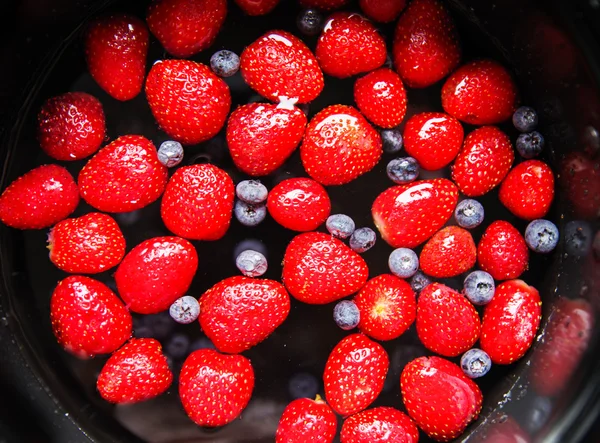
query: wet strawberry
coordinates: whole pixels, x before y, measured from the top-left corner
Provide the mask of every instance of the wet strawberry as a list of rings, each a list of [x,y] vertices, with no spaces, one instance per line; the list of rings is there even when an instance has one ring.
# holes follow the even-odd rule
[[[364,14],[372,20],[379,22],[386,23],[394,21],[406,7],[406,0],[359,0],[359,4]]]
[[[491,274],[497,280],[503,280],[518,278],[528,267],[529,253],[525,240],[518,230],[507,221],[497,220],[488,226],[479,242],[477,249],[477,256],[479,265],[481,269]]]
[[[235,0],[235,3],[247,14],[251,16],[256,16],[268,14],[270,12],[279,4],[280,0]]]
[[[293,401],[288,405],[284,411],[279,423],[276,434],[276,443],[293,443],[301,441],[315,443],[332,443],[337,432],[337,418],[331,409],[321,397],[317,395],[316,401],[306,398],[300,398]]]
[[[567,191],[568,199],[578,217],[589,219],[595,219],[600,213],[600,163],[598,159],[593,160],[579,152],[574,152],[567,155],[561,165],[561,179]]]
[[[318,8],[324,10],[329,10],[336,9],[340,8],[348,3],[348,0],[300,0],[300,4],[305,7],[314,8]]]
[[[355,414],[345,420],[341,432],[340,439],[341,443],[379,443],[394,442],[417,443],[419,438],[418,429],[411,419],[406,415],[395,408],[387,407],[376,407]]]
[[[450,226],[440,230],[425,244],[420,255],[419,262],[421,268],[424,273],[432,277],[439,278],[453,277],[461,274],[467,271],[473,267],[477,260],[477,250],[470,232],[458,226]]]
[[[354,87],[354,99],[359,109],[371,122],[380,127],[385,128],[393,128],[399,125],[405,117],[407,101],[405,89],[401,79],[392,69],[381,68],[366,75],[356,80]]]

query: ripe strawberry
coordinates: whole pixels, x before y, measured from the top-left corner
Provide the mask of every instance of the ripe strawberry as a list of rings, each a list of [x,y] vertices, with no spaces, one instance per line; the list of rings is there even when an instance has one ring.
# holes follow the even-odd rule
[[[366,75],[356,80],[354,87],[354,99],[360,111],[373,123],[383,128],[392,128],[398,126],[405,117],[407,101],[405,88],[399,76],[393,70],[386,68],[381,68]]]
[[[431,85],[439,81],[455,69],[460,62],[461,52],[458,35],[451,17],[442,2],[435,0],[413,0],[401,16],[396,26],[393,47],[393,53],[394,65],[404,82],[411,88],[423,88]]]
[[[480,344],[482,349],[487,352],[494,364],[509,364],[521,358],[531,346],[539,325],[541,317],[541,301],[538,291],[521,280],[511,280],[502,283],[497,287],[494,296],[485,309],[482,323]]]
[[[478,417],[482,404],[482,394],[477,384],[467,377],[457,365],[443,358],[433,356],[417,358],[406,365],[401,374],[401,388],[404,404],[410,416],[423,431],[430,437],[438,441],[449,441],[460,435],[471,421]]]
[[[136,135],[127,135],[118,138],[103,148],[88,161],[79,174],[78,181],[81,196],[91,206],[101,211],[118,213],[133,211],[144,207],[157,200],[164,191],[167,181],[167,168],[159,162],[156,149],[151,141],[142,136]]]
[[[337,432],[337,418],[331,409],[318,394],[315,401],[307,398],[300,398],[292,401],[285,409],[279,423],[276,434],[276,443],[293,443],[301,441],[315,443],[332,443]]]
[[[125,14],[118,14],[99,18],[90,24],[85,37],[85,49],[87,65],[91,75],[101,88],[114,98],[121,101],[127,101],[137,96],[141,91],[145,77],[149,38],[149,34],[145,23],[137,17]]]
[[[464,65],[455,71],[447,80],[442,89],[442,106],[446,112],[464,122],[475,125],[490,125],[500,123],[510,118],[515,110],[518,101],[517,88],[512,77],[505,67],[493,60],[477,60]]]
[[[497,280],[504,280],[517,278],[527,269],[528,265],[529,253],[525,240],[517,229],[508,222],[499,220],[496,220],[488,226],[478,244],[477,253],[478,262],[481,269],[491,274]]]
[[[343,416],[348,416],[361,411],[369,406],[377,397],[381,391],[388,371],[389,363],[389,356],[383,347],[362,334],[352,334],[342,339],[332,351],[328,358],[323,376],[326,399],[334,411]]]
[[[349,0],[300,0],[300,4],[305,7],[310,8],[317,8],[328,11],[326,10],[338,9],[347,4]]]
[[[167,52],[178,58],[187,58],[207,48],[213,43],[225,20],[227,13],[227,0],[155,0],[148,9],[147,22],[151,32],[160,42]]]
[[[50,302],[50,315],[53,331],[60,345],[69,352],[81,358],[93,357],[98,354],[110,353],[116,350],[131,336],[132,322],[131,316],[123,304],[111,290],[102,283],[89,277],[79,276],[70,276],[59,282],[52,295]]]
[[[464,133],[463,127],[457,119],[447,114],[439,112],[425,112],[412,116],[406,123],[403,138],[405,151],[417,160],[422,168],[426,170],[436,170],[445,167],[455,159],[463,143]]]
[[[346,419],[343,424],[340,437],[341,443],[381,443],[394,442],[417,443],[419,437],[418,428],[408,416],[396,409],[391,407],[376,407],[358,413]]]
[[[102,106],[99,100],[93,96],[82,92],[69,92],[51,98],[46,101],[38,114],[38,138],[41,147],[47,155],[58,160],[68,161],[82,159],[96,152],[100,147],[106,134],[105,118]]]
[[[420,255],[419,262],[421,268],[424,273],[432,277],[439,278],[445,278],[457,276],[467,271],[473,267],[477,260],[477,250],[470,232],[458,226],[449,226],[438,231],[425,245]]]
[[[124,258],[114,275],[119,294],[131,311],[143,314],[154,314],[168,309],[174,301],[185,294],[194,278],[198,265],[198,257],[194,246],[186,240],[178,237],[154,237],[146,240],[134,247]]]
[[[324,73],[339,78],[345,78],[364,72],[368,72],[380,67],[385,63],[387,55],[385,41],[372,23],[360,15],[354,13],[340,12],[334,14],[329,17],[319,38],[315,52],[316,57]]]
[[[239,416],[250,400],[254,386],[254,372],[250,361],[242,355],[225,355],[211,349],[201,349],[190,354],[184,362],[179,379],[179,393],[184,408],[189,417],[199,426],[212,427],[222,426],[232,421]]]
[[[600,213],[600,163],[598,159],[593,160],[578,152],[574,152],[567,155],[561,165],[562,174],[561,178],[566,189],[568,198],[577,216],[586,219],[595,219]]]
[[[239,107],[231,113],[227,125],[226,138],[230,153],[236,167],[245,173],[254,176],[261,176],[270,174],[283,165],[296,148],[302,139],[307,122],[305,114],[298,108],[294,107],[290,108],[280,105],[261,103],[252,103]]]
[[[310,304],[327,304],[352,294],[364,286],[368,277],[368,268],[363,258],[338,239],[326,234],[317,232],[311,232],[298,235],[292,239],[285,252],[283,263],[282,280],[290,294],[298,300]]]
[[[17,229],[42,229],[53,225],[69,216],[76,208],[79,202],[79,190],[71,174],[63,167],[51,164],[37,167],[14,180],[0,195],[0,219],[4,224]]]
[[[97,381],[97,389],[104,400],[112,403],[123,404],[144,401],[158,396],[168,389],[173,380],[173,375],[167,363],[167,359],[163,353],[161,344],[157,340],[150,338],[142,338],[138,339],[134,338],[109,357],[101,371]]]
[[[93,212],[77,218],[65,219],[54,226],[50,231],[48,239],[49,258],[58,268],[68,273],[81,274],[92,274],[102,272],[116,266],[124,257],[126,244],[125,239],[116,221],[107,214]]]
[[[470,197],[482,196],[498,185],[508,173],[514,160],[514,151],[510,140],[506,134],[496,127],[490,126],[477,129],[468,134],[452,168],[452,178],[462,193]]]
[[[280,0],[235,0],[235,3],[247,14],[251,16],[256,16],[268,14],[270,12],[279,4]]]
[[[405,281],[391,274],[382,274],[368,281],[353,299],[360,312],[360,321],[358,326],[363,333],[377,340],[391,340],[400,336],[412,325],[416,316],[416,296],[410,285]]]
[[[230,225],[234,201],[234,183],[226,172],[215,166],[208,164],[199,164],[179,168],[173,175],[167,185],[161,204],[161,216],[166,227],[175,234],[185,238],[197,240],[218,240],[224,236]]]
[[[406,0],[359,0],[360,7],[364,14],[372,20],[379,22],[386,23],[396,20],[406,6]]]
[[[314,179],[324,185],[339,185],[346,184],[372,169],[379,161],[383,152],[381,136],[356,109],[350,106],[334,105],[325,108],[315,115],[308,124],[300,150],[302,162],[308,174]]]
[[[391,187],[378,196],[372,206],[372,215],[376,226],[384,240],[394,248],[406,247],[413,248],[424,242],[445,224],[447,220],[451,217],[458,200],[458,191],[453,183],[446,179],[434,179],[430,180],[420,180],[404,185]]]
[[[240,71],[243,78],[248,85],[264,97],[276,102],[287,99],[295,103],[308,103],[317,97],[321,92],[324,86],[323,74],[314,55],[302,40],[287,32],[278,30],[268,32],[244,49],[241,55]]]
[[[191,145],[205,141],[216,135],[224,126],[231,104],[231,97],[229,89],[226,83],[203,64],[187,60],[164,60],[154,64],[148,75],[145,88],[148,103],[154,117],[162,129],[170,136],[184,144]]]

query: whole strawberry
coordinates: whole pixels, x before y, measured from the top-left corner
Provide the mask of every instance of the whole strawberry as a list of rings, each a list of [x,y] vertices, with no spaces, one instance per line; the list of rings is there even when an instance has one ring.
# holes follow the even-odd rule
[[[173,380],[173,375],[168,365],[166,356],[162,353],[162,346],[157,340],[150,338],[133,338],[116,352],[112,354],[103,367],[97,381],[97,389],[104,400],[112,403],[123,404],[140,402],[156,397],[168,389]]]
[[[359,109],[371,122],[380,127],[385,128],[393,128],[399,125],[405,117],[407,101],[405,88],[399,76],[393,70],[386,68],[381,68],[369,73],[362,77],[356,80],[354,87],[354,99]]]
[[[470,232],[458,226],[449,226],[438,231],[425,245],[420,255],[419,262],[421,268],[424,273],[432,277],[439,278],[445,278],[457,276],[467,271],[473,267],[477,260],[477,250]]]
[[[340,8],[348,3],[348,0],[300,0],[300,3],[302,6],[312,8],[310,7],[318,8],[324,10],[329,10],[336,9]]]
[[[396,442],[417,443],[419,438],[418,428],[408,416],[396,409],[391,407],[376,407],[355,414],[345,420],[342,427],[340,438],[341,443],[379,443]]]
[[[598,159],[592,159],[580,152],[573,152],[568,154],[561,164],[561,179],[566,189],[568,199],[578,217],[589,219],[595,219],[600,211],[600,164]]]
[[[293,443],[301,441],[315,443],[330,443],[334,440],[337,430],[337,420],[336,416],[326,402],[318,395],[316,399],[300,398],[293,401],[286,407],[280,420],[276,434],[276,443]]]
[[[279,4],[280,0],[235,0],[235,3],[247,14],[251,16],[256,16],[268,14],[270,12]]]
[[[488,226],[479,242],[477,249],[477,257],[479,265],[481,269],[491,274],[496,280],[503,280],[518,278],[528,267],[529,253],[525,240],[518,230],[507,221],[497,220]]]
[[[359,0],[360,7],[364,14],[372,20],[379,22],[386,23],[394,21],[406,7],[406,0]]]

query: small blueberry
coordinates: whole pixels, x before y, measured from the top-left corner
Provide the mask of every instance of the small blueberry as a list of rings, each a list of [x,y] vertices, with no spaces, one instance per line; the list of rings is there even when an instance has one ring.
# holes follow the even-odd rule
[[[398,129],[385,129],[381,131],[381,135],[383,146],[384,152],[392,154],[400,151],[403,147],[403,139],[401,131]]]
[[[318,35],[321,31],[323,26],[323,16],[318,10],[314,9],[307,9],[302,11],[298,16],[296,22],[297,26],[301,33],[308,36],[314,36]]]
[[[236,266],[242,274],[248,277],[257,277],[263,275],[267,271],[268,265],[267,260],[264,255],[259,252],[252,250],[246,250],[241,252],[236,259]]]
[[[483,205],[476,200],[470,199],[465,199],[458,203],[455,209],[454,216],[459,226],[466,229],[471,229],[480,225],[484,219],[485,213]]]
[[[476,270],[467,275],[464,281],[463,287],[465,297],[472,303],[475,305],[484,305],[489,303],[493,297],[495,292],[495,283],[493,278],[489,273],[480,270]]]
[[[392,159],[387,166],[387,175],[395,184],[404,184],[416,180],[419,175],[420,167],[417,161],[411,157]]]
[[[187,335],[183,334],[174,334],[167,342],[165,346],[165,353],[169,356],[174,359],[180,359],[184,358],[187,354],[190,346],[190,340]]]
[[[412,277],[410,281],[410,284],[412,288],[417,294],[421,292],[425,287],[432,283],[431,279],[421,271],[417,271]]]
[[[268,196],[268,191],[265,185],[257,180],[242,180],[236,187],[236,194],[238,198],[246,203],[255,205],[262,203],[266,201]]]
[[[352,235],[355,230],[355,224],[352,218],[344,214],[334,214],[329,216],[326,222],[326,227],[330,234],[338,238],[343,239],[347,238]]]
[[[242,201],[243,200],[237,200],[234,209],[234,213],[238,221],[243,225],[251,227],[257,226],[259,224],[266,218],[267,212],[266,206],[264,204],[258,205],[251,205]]]
[[[559,240],[559,231],[555,224],[547,220],[539,219],[529,223],[525,230],[525,240],[530,249],[539,253],[548,253],[555,249]]]
[[[534,132],[520,134],[516,141],[516,148],[522,158],[530,159],[535,157],[539,155],[543,150],[545,143],[544,137],[537,131],[532,131]]]
[[[489,356],[485,351],[477,348],[473,348],[464,353],[460,361],[460,365],[464,373],[471,378],[478,378],[487,374],[491,368],[492,364],[491,358]]]
[[[349,242],[349,247],[356,252],[361,253],[365,252],[373,247],[376,241],[376,234],[372,229],[367,227],[363,227],[355,230],[351,236]]]
[[[584,221],[574,220],[569,222],[565,226],[564,231],[565,251],[570,255],[577,257],[582,257],[587,254],[592,245],[593,237],[593,233],[589,224]]]
[[[162,143],[159,148],[157,153],[159,162],[165,166],[169,168],[175,167],[181,163],[183,159],[184,155],[184,149],[180,142],[169,140]]]
[[[144,324],[150,328],[152,332],[152,337],[153,337],[159,340],[164,340],[170,335],[174,328],[175,324],[170,316],[168,312],[162,312],[157,314],[147,315],[144,316]]]
[[[170,316],[178,323],[187,324],[194,322],[198,317],[200,313],[200,308],[198,300],[191,296],[184,296],[174,301],[170,307],[169,312]]]
[[[263,256],[268,257],[268,252],[267,248],[264,243],[257,239],[252,238],[248,238],[243,240],[236,244],[233,251],[233,260],[235,261],[242,252],[246,250],[253,250],[258,252],[262,254]]]
[[[338,327],[344,330],[350,330],[355,328],[359,324],[360,318],[360,313],[358,308],[354,301],[348,300],[342,300],[335,305],[333,312],[333,316],[334,320]]]
[[[288,387],[290,396],[294,399],[303,398],[309,398],[314,399],[319,390],[319,382],[316,377],[309,373],[301,372],[292,376],[289,381]]]
[[[221,77],[228,77],[232,76],[239,70],[240,64],[240,60],[239,56],[235,53],[231,51],[227,50],[221,50],[216,52],[211,56],[210,63],[211,68],[215,74]]]
[[[200,337],[190,344],[190,352],[193,352],[197,350],[204,349],[216,349],[213,343],[206,337]]]
[[[408,278],[414,276],[418,269],[419,265],[419,260],[417,255],[413,250],[406,248],[398,248],[391,252],[388,261],[388,265],[391,273],[401,278]]]
[[[538,117],[537,113],[533,108],[526,106],[522,106],[517,109],[514,113],[512,119],[514,127],[520,132],[524,133],[533,131],[537,127],[538,121]]]

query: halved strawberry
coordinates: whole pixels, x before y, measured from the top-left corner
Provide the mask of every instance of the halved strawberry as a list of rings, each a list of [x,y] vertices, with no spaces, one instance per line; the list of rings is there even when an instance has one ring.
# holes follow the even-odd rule
[[[477,249],[477,257],[479,265],[481,269],[491,274],[496,280],[503,280],[518,278],[528,267],[529,253],[525,240],[518,230],[508,222],[500,220],[496,220],[489,225],[479,242]]]
[[[417,443],[419,438],[418,429],[414,423],[408,416],[396,409],[391,407],[376,407],[355,414],[345,420],[342,427],[340,437],[341,443],[385,443],[390,442]]]
[[[286,407],[279,422],[276,434],[275,443],[292,443],[302,441],[318,443],[332,443],[335,437],[337,430],[337,420],[336,416],[326,402],[318,395],[316,399],[300,398],[293,401]]]
[[[359,109],[371,122],[380,127],[385,128],[393,128],[399,125],[405,117],[407,101],[405,88],[399,76],[393,70],[386,68],[381,68],[369,73],[362,77],[356,80],[354,87],[354,99]]]
[[[470,232],[458,226],[449,226],[439,231],[427,242],[423,248],[419,258],[419,263],[422,270],[425,274],[437,278],[444,278],[457,276],[467,271],[473,267],[477,260],[477,250]]]
[[[364,14],[372,20],[379,22],[386,23],[394,21],[406,7],[406,0],[359,0],[360,7]]]
[[[577,216],[588,219],[595,219],[600,213],[600,160],[589,158],[581,152],[573,152],[568,155],[561,164],[561,179],[566,188],[568,199],[572,206]]]
[[[251,16],[256,16],[268,14],[270,12],[279,4],[280,0],[235,0],[235,3],[247,14]]]

